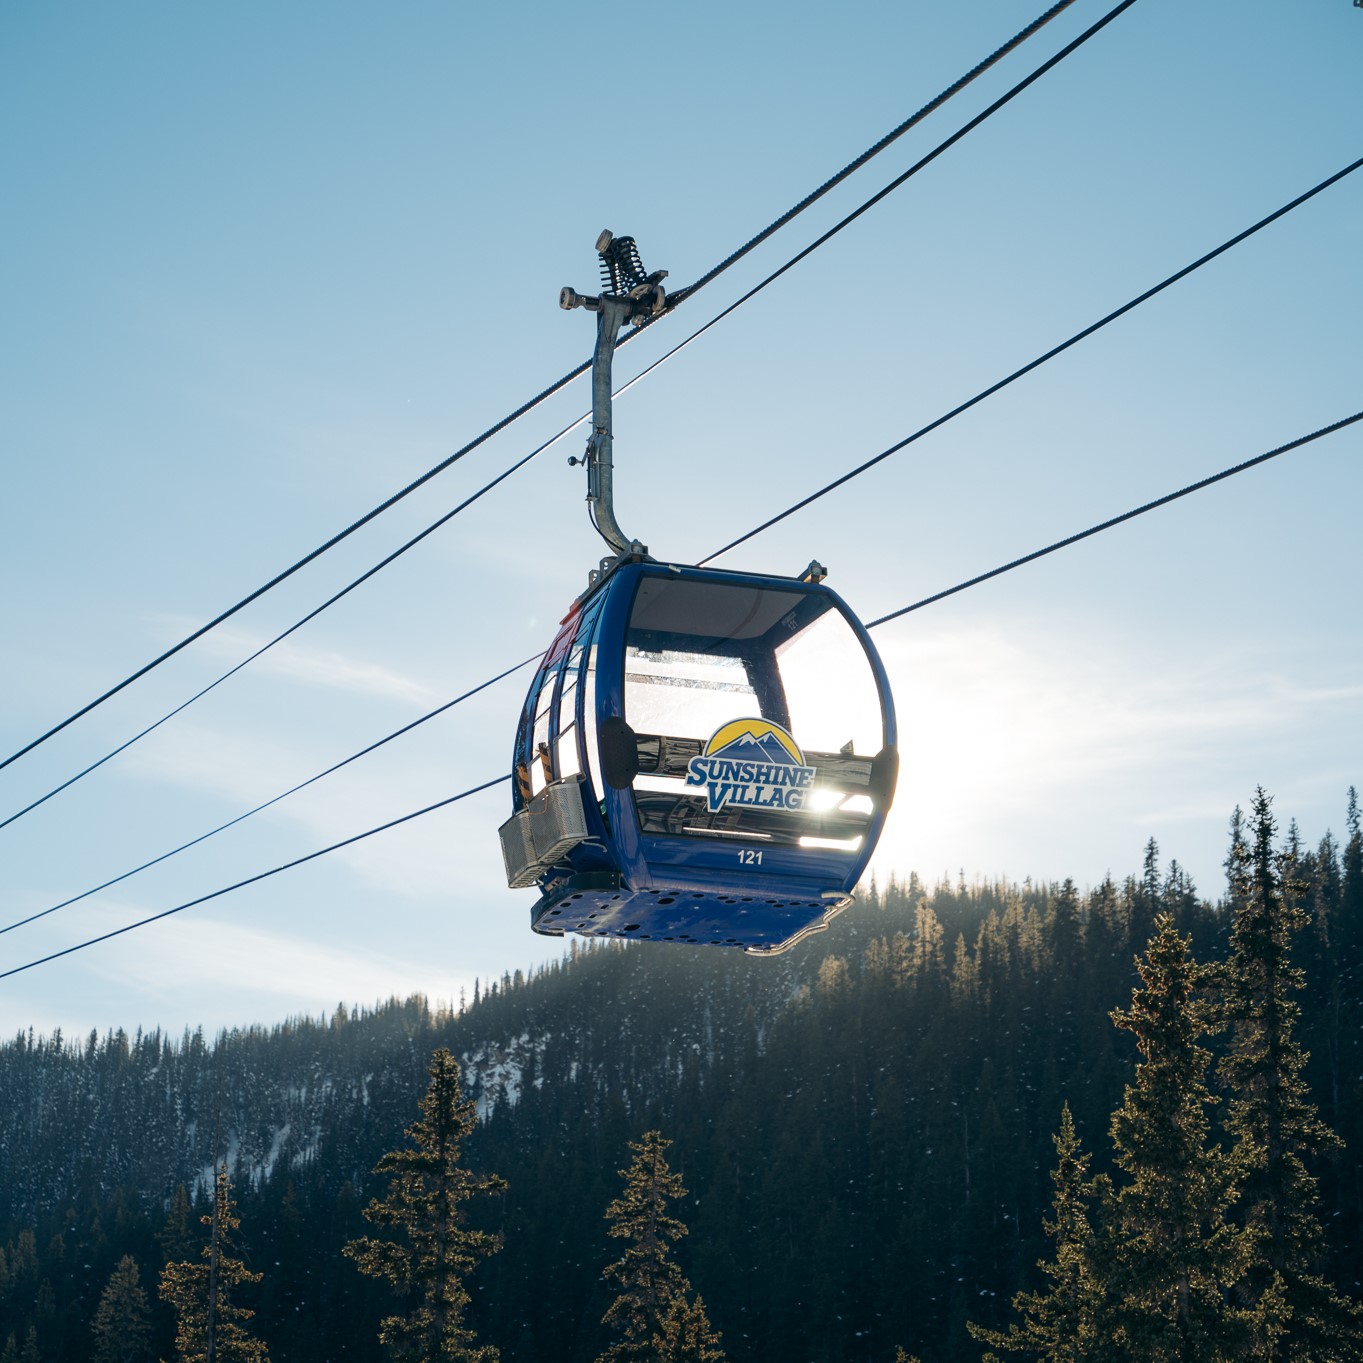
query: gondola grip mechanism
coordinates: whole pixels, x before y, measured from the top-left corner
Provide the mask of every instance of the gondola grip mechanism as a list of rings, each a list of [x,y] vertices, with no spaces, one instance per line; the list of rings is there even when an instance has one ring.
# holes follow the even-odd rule
[[[616,520],[613,508],[612,358],[622,326],[642,322],[662,313],[667,299],[661,283],[667,271],[645,272],[634,239],[602,231],[596,242],[602,274],[603,292],[597,297],[585,296],[566,286],[560,292],[559,305],[566,310],[582,307],[597,313],[597,337],[592,366],[593,405],[592,429],[583,458],[569,463],[583,462],[587,466],[590,513],[594,526],[619,558],[647,557],[647,547],[625,534]],[[592,581],[600,580],[601,569],[592,574]]]

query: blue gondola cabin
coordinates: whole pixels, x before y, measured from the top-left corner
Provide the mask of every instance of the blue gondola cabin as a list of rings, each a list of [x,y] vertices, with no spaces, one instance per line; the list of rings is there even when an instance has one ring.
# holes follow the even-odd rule
[[[619,565],[574,606],[535,674],[518,727],[514,763],[514,813],[500,831],[509,885],[542,891],[530,914],[534,931],[740,947],[759,954],[780,951],[826,924],[847,902],[875,847],[893,796],[898,763],[892,698],[883,666],[863,625],[823,582],[662,564],[644,560]]]

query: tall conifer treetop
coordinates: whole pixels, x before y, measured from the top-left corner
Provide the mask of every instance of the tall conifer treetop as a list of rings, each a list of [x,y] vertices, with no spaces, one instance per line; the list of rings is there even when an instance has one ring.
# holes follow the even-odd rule
[[[1258,1307],[1262,1358],[1307,1363],[1363,1358],[1359,1341],[1363,1311],[1319,1276],[1322,1242],[1315,1181],[1304,1159],[1341,1145],[1337,1137],[1319,1118],[1303,1075],[1307,1055],[1292,1035],[1301,1013],[1296,997],[1304,986],[1304,972],[1291,962],[1292,938],[1307,922],[1298,900],[1292,856],[1275,851],[1276,826],[1269,797],[1260,787],[1253,801],[1248,849],[1241,868],[1230,958],[1224,969],[1221,1009],[1231,1028],[1231,1044],[1218,1069],[1232,1093],[1227,1120],[1245,1176],[1243,1216],[1253,1251],[1239,1292]]]
[[[1142,987],[1134,991],[1130,1008],[1111,1013],[1114,1025],[1133,1034],[1142,1060],[1111,1125],[1115,1163],[1126,1177],[1108,1201],[1101,1269],[1113,1311],[1114,1358],[1175,1363],[1230,1363],[1245,1356],[1246,1314],[1231,1303],[1227,1291],[1243,1267],[1243,1242],[1227,1215],[1236,1198],[1235,1165],[1210,1139],[1209,1109],[1215,1101],[1204,1083],[1210,1054],[1198,1041],[1217,1025],[1202,991],[1209,973],[1191,957],[1191,938],[1180,937],[1169,914],[1161,914],[1144,957],[1137,961]]]
[[[240,1286],[260,1283],[263,1274],[251,1272],[234,1253],[234,1235],[240,1226],[226,1162],[216,1170],[213,1210],[201,1218],[210,1235],[201,1252],[202,1263],[170,1262],[163,1271],[158,1294],[177,1312],[176,1363],[268,1363],[269,1355],[265,1345],[249,1333],[248,1324],[256,1312],[237,1303],[232,1296]]]
[[[125,1255],[118,1262],[100,1298],[92,1327],[95,1342],[94,1363],[145,1363],[149,1356],[150,1321],[147,1297],[142,1287],[137,1262],[131,1255]]]
[[[711,1328],[700,1297],[692,1297],[692,1287],[670,1256],[671,1245],[687,1234],[687,1227],[668,1211],[670,1204],[686,1196],[680,1175],[671,1171],[664,1154],[671,1143],[654,1130],[628,1145],[635,1155],[629,1167],[620,1171],[626,1185],[622,1195],[607,1206],[608,1235],[628,1241],[621,1259],[605,1268],[605,1277],[621,1289],[602,1321],[617,1332],[617,1340],[601,1355],[597,1363],[618,1363],[622,1360],[646,1360],[650,1363],[720,1363],[724,1356],[718,1335]]]
[[[1094,1238],[1089,1219],[1088,1202],[1094,1188],[1088,1177],[1089,1156],[1082,1151],[1068,1103],[1063,1105],[1059,1132],[1053,1137],[1058,1162],[1051,1176],[1055,1189],[1051,1217],[1042,1224],[1055,1246],[1055,1258],[1038,1264],[1053,1283],[1048,1292],[1016,1293],[1011,1305],[1023,1318],[1004,1331],[990,1330],[971,1323],[968,1327],[972,1336],[998,1349],[1056,1363],[1101,1363],[1108,1355],[1109,1341],[1102,1329],[1102,1289],[1093,1267]],[[988,1352],[984,1363],[996,1363],[997,1355]]]
[[[496,1175],[475,1175],[461,1165],[462,1144],[477,1126],[476,1105],[461,1092],[459,1064],[444,1046],[432,1056],[429,1087],[420,1102],[421,1117],[405,1131],[412,1146],[387,1153],[373,1171],[390,1179],[387,1194],[370,1202],[363,1215],[374,1224],[401,1231],[405,1242],[363,1236],[348,1243],[343,1251],[365,1275],[387,1279],[400,1298],[406,1313],[389,1316],[381,1324],[379,1335],[394,1359],[407,1363],[496,1363],[498,1352],[494,1346],[478,1346],[464,1319],[470,1299],[464,1280],[479,1262],[501,1248],[500,1236],[466,1227],[466,1204],[476,1196],[500,1193],[507,1185]]]

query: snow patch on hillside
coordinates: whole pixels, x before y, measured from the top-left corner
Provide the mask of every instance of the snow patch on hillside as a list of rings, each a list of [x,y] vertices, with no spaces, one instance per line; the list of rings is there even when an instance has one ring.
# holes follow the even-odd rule
[[[520,1102],[527,1070],[539,1067],[535,1064],[544,1053],[546,1038],[533,1039],[528,1031],[504,1042],[484,1042],[475,1049],[461,1056],[460,1061],[466,1089],[475,1100],[479,1121],[486,1120],[501,1102],[513,1108]],[[541,1082],[537,1073],[533,1082],[537,1088]]]

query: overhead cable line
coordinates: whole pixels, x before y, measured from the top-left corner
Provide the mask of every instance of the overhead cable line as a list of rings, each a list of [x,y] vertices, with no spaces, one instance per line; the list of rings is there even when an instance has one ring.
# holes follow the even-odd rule
[[[317,607],[175,707],[94,762],[0,822],[0,830],[6,827],[104,765],[150,734],[287,638],[407,552],[498,485],[591,418],[591,412],[583,414],[506,469],[465,500],[430,524]],[[616,390],[612,396],[619,397],[671,358],[737,307],[735,303],[659,357]],[[0,927],[0,934],[11,929]],[[107,888],[113,881],[96,889]],[[10,928],[22,925],[16,922]]]
[[[1004,94],[998,100],[774,271],[624,384],[613,396],[620,396],[809,256],[972,131],[1128,8],[1135,0],[1126,0]],[[0,822],[1,830],[138,742],[342,598],[591,417],[588,412],[560,430],[465,501],[412,538],[346,587],[197,693],[103,757]],[[699,289],[773,233],[971,81],[1075,0],[1064,0],[1040,18],[857,159],[691,287],[672,296],[670,306]]]
[[[318,773],[208,831],[135,867],[46,909],[0,927],[0,935],[25,926],[122,882],[210,839],[293,795],[419,727],[544,656],[538,653],[505,670]]]
[[[98,759],[0,822],[0,829],[3,829],[112,760],[205,696],[336,603],[418,544],[458,514],[591,418],[591,412],[583,414],[506,469],[465,500],[430,524],[317,607],[179,704]],[[615,391],[612,396],[619,397],[670,359],[731,312],[744,301],[771,281],[773,275],[747,294],[655,360]],[[22,924],[16,923],[7,928],[0,928],[0,934]],[[95,888],[102,889],[116,880]]]
[[[1046,352],[1041,356],[1019,369],[1015,371],[1004,379],[987,388],[966,402],[958,406],[928,425],[921,428],[903,440],[893,445],[873,458],[863,463],[813,494],[812,494],[776,516],[768,520],[739,538],[731,542],[723,548],[710,555],[707,559],[701,560],[702,564],[710,562],[710,561],[731,549],[734,548],[752,538],[756,535],[787,517],[803,507],[808,505],[840,486],[844,483],[849,481],[853,478],[868,470],[891,455],[904,448],[909,444],[913,442],[944,424],[948,421],[968,410],[989,396],[1012,383],[1012,382],[1030,372],[1048,360],[1058,355],[1083,339],[1097,331],[1119,317],[1132,310],[1143,302],[1163,291],[1163,290],[1190,274],[1203,265],[1218,257],[1233,247],[1259,231],[1263,228],[1282,217],[1300,205],[1308,201],[1327,188],[1363,166],[1363,158],[1360,158],[1332,176],[1323,181],[1312,189],[1306,192],[1266,217],[1262,219],[1254,225],[1233,237],[1214,250],[1204,255],[1174,274],[1170,276],[1160,283],[1137,297],[1121,307],[1110,313],[1098,321],[1092,324],[1070,338],[1066,341]],[[455,512],[451,512],[445,517],[428,528],[419,535],[405,545],[378,565],[377,565],[367,573],[363,575],[342,592],[333,597],[332,599],[310,615],[306,617],[296,625],[272,642],[272,644],[264,646],[267,648],[278,642],[281,639],[285,637],[295,629],[317,614],[328,605],[336,600],[361,582],[365,580],[375,572],[376,572],[383,566],[384,566],[399,554],[405,551],[436,528],[439,524],[443,524],[445,520],[448,520]],[[473,497],[469,499],[458,508],[455,509],[456,512],[466,505],[486,491],[507,476],[522,464],[526,462],[540,452],[549,445],[553,443],[553,439],[544,445],[539,447],[529,455],[528,455],[519,463],[508,470],[492,483],[488,485]],[[1041,556],[1045,553],[1053,552],[1056,547],[1061,547],[1064,545],[1073,541],[1067,540],[1058,545],[1049,547],[1048,549],[1042,551],[1038,551],[1038,553],[1027,557],[1012,564],[1003,566],[1003,568],[994,570],[989,574],[979,580],[986,580],[991,576],[996,576],[1001,572],[1010,570],[1012,567],[1019,566],[1024,562],[1030,562],[1033,558]],[[622,387],[619,391],[623,393],[627,388],[633,385],[633,383],[637,382],[649,372],[658,365],[662,363],[684,345],[688,344],[690,340],[700,333],[696,332],[693,336],[676,347],[663,356],[647,369],[643,371],[628,383]],[[894,618],[899,614],[905,613],[910,610],[916,609],[929,602],[925,601],[903,609],[902,611],[894,613],[892,616],[882,618],[882,620],[874,623],[883,623],[884,619]],[[950,595],[956,592],[964,589],[964,585],[973,585],[973,580],[971,584],[964,584],[950,589],[940,595]],[[0,828],[4,827],[7,823],[11,822],[21,814],[27,812],[27,810],[21,810],[19,813],[4,821],[4,823],[0,823]],[[558,439],[575,425],[579,424],[582,418],[579,418],[579,421],[574,423],[560,432],[559,435],[553,438],[554,440]],[[1192,491],[1206,484],[1198,484],[1175,495],[1179,496],[1186,495],[1188,491]],[[706,324],[707,327],[713,324],[726,314],[725,313],[721,313],[709,323]],[[137,740],[133,739],[128,744],[124,744],[121,748],[115,750],[115,753],[108,754],[110,757],[114,755],[124,747],[127,747],[132,742]],[[101,763],[96,763],[91,767],[86,769],[87,771],[92,770],[103,762],[108,760],[108,756],[107,758],[101,759]],[[234,671],[238,670],[252,659],[248,658],[236,668],[232,669]],[[98,889],[107,888],[107,884],[104,886],[96,887],[96,890],[85,892],[88,894],[95,893]],[[50,909],[42,912],[34,917],[39,917],[43,916],[48,912],[55,911]],[[1119,519],[1129,519],[1131,515],[1142,513],[1139,511],[1134,513],[1128,513],[1128,515]],[[1079,538],[1083,538],[1092,533],[1097,533],[1094,531],[1089,531],[1078,537]],[[128,875],[137,873],[134,871],[115,879],[124,879]],[[226,677],[231,675],[231,671],[218,680],[219,682],[226,679]],[[30,809],[43,802],[40,800],[29,806]],[[1274,457],[1271,455],[1263,456],[1260,459],[1252,462],[1261,462],[1263,458]],[[57,790],[64,789],[66,784],[67,785],[71,784],[70,780],[62,786],[57,788]],[[1327,433],[1336,428],[1328,428],[1319,434]],[[1215,481],[1221,477],[1230,476],[1227,474],[1222,474],[1217,476],[1217,479],[1211,481]],[[265,649],[261,649],[257,653],[252,655],[252,658],[257,656]],[[54,791],[50,792],[48,796],[43,797],[43,799],[50,798],[50,795],[58,792]],[[20,923],[10,924],[10,928],[22,925]],[[170,717],[170,715],[166,715],[162,720],[157,722],[158,724],[164,722],[164,719]],[[170,713],[173,714],[178,713],[178,709],[185,708],[182,706],[177,708],[177,710]],[[1150,506],[1158,505],[1162,505],[1163,501],[1152,504]],[[1306,437],[1307,440],[1317,438],[1316,436]],[[213,835],[212,833],[203,835],[205,838]],[[174,855],[175,852],[164,854],[167,856]],[[0,932],[11,930],[8,928],[4,929],[0,929]],[[20,920],[23,922],[33,921],[30,919]],[[83,898],[87,895],[80,895],[76,898]],[[939,599],[939,597],[934,597],[929,599],[932,600]],[[281,800],[285,796],[281,796],[276,798]],[[242,818],[249,817],[249,815],[243,815]],[[1152,509],[1150,508],[1142,508],[1141,511],[1148,509]],[[184,848],[176,849],[177,851],[184,850]],[[1351,419],[1342,424],[1348,424]],[[495,680],[501,679],[500,677],[492,679]],[[195,842],[203,840],[201,839],[196,839]],[[165,859],[164,857],[156,859],[159,860]],[[56,907],[63,907],[63,905],[53,906]],[[150,729],[143,731],[145,732],[150,732]],[[213,832],[222,831],[223,830],[219,829]],[[701,328],[701,331],[705,330],[707,328]],[[357,757],[364,754],[356,754]],[[188,846],[193,845],[193,843],[185,845]],[[139,869],[145,869],[145,867],[140,867]],[[205,691],[212,688],[205,688]],[[108,884],[116,883],[111,881]],[[218,685],[216,681],[213,685]],[[71,779],[73,781],[79,777]],[[322,773],[322,775],[329,774],[327,773]],[[224,827],[231,826],[229,825],[224,825]],[[186,705],[191,702],[185,702]],[[236,822],[240,820],[235,820],[232,822]],[[70,903],[75,901],[66,901]],[[1231,470],[1233,472],[1239,470]],[[1099,528],[1107,528],[1105,526]],[[355,759],[347,759],[347,761]],[[316,780],[320,778],[312,778]],[[148,865],[156,863],[148,863]],[[152,728],[156,727],[154,724]],[[268,803],[275,803],[272,801]],[[736,304],[732,306],[738,306]],[[198,694],[204,694],[202,692]],[[286,792],[287,794],[292,792]],[[138,735],[139,737],[143,735]],[[86,773],[81,773],[82,775]]]
[[[973,119],[794,255],[681,341],[665,352],[614,394],[618,396],[669,360],[820,248],[914,176],[993,114],[997,112],[1049,70],[1096,34],[1136,0],[1125,0],[1060,51],[1011,88]],[[780,220],[729,260],[736,259],[786,221],[788,217]],[[685,296],[699,287],[699,283],[688,290],[679,291],[672,299]],[[915,115],[915,119],[930,111],[942,98]],[[993,62],[1005,49],[1001,49],[988,61]],[[589,414],[575,422],[574,427],[589,418]],[[972,79],[982,67],[971,73]]]
[[[341,841],[220,889],[22,965],[0,972],[1,980],[121,935],[210,901],[341,849],[445,807],[510,780],[510,775],[503,775]]]
[[[987,581],[1189,495],[1363,420],[1361,411],[1142,505],[1057,541],[1014,560],[868,622],[867,628],[872,629]]]
[[[1075,0],[1061,0],[932,100],[922,107],[798,203],[692,284],[671,295],[670,306],[675,307],[731,267],[899,138],[1069,7]]]
[[[1154,286],[916,431],[700,560],[702,566],[727,553],[852,480],[1054,358],[1220,256],[1362,167],[1363,162],[1360,158]]]
[[[1115,7],[1016,84],[945,140],[874,194],[737,300],[707,325],[713,325],[821,247],[951,148],[1102,30],[1137,0],[1122,0]],[[682,290],[680,297],[691,291]]]
[[[866,627],[874,629],[913,611],[956,594],[1009,571],[1242,472],[1363,420],[1361,411],[1108,520],[874,620]],[[504,775],[332,845],[187,902],[0,973],[1,980],[238,890],[417,818],[511,779]]]
[[[588,359],[307,554],[63,720],[0,761],[0,770],[27,754],[165,662],[305,567],[555,394],[592,368]],[[1061,0],[921,109],[730,256],[691,285],[673,294],[662,315],[668,314],[872,158],[1069,7],[1073,0]],[[626,344],[658,319],[649,318],[621,334],[616,347]],[[1135,1],[1125,0],[1108,17],[1110,19]],[[1073,43],[1065,51],[1066,55],[1079,44]]]
[[[0,821],[0,831],[36,809],[110,761],[175,717],[297,631],[425,539],[560,439],[586,418],[579,418],[488,482],[460,503],[419,532],[311,611],[176,706],[92,763],[7,817]]]
[[[1069,546],[1358,422],[1363,416],[1361,412],[1321,428],[1316,431],[1075,534],[869,622],[867,628],[874,628],[972,587]],[[42,918],[134,876],[230,828],[407,733],[526,666],[541,656],[537,654],[507,669],[425,715],[306,780],[217,827],[165,853],[62,902],[0,928],[1,935]]]

